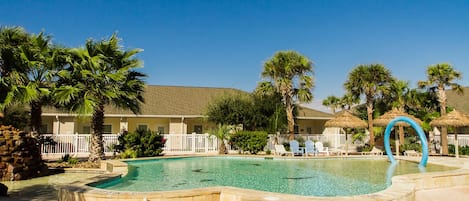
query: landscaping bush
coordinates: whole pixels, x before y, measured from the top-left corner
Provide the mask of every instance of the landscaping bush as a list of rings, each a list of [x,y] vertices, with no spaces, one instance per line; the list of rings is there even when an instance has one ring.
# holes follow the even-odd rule
[[[231,141],[230,141],[233,146],[239,149],[243,152],[247,151],[252,154],[256,154],[261,151],[263,151],[267,143],[267,139],[268,137],[267,132],[261,131],[238,131],[237,133],[232,136]]]
[[[369,144],[365,144],[361,146],[357,146],[357,151],[360,152],[367,152],[371,151],[373,147]]]
[[[150,130],[139,129],[134,132],[125,132],[119,136],[118,141],[119,139],[119,145],[116,145],[116,150],[121,153],[121,157],[133,157],[131,158],[140,157],[144,157],[157,156],[161,154],[166,140],[164,139],[162,135]]]
[[[414,150],[420,152],[421,152],[422,145],[418,142],[420,142],[418,137],[406,137],[404,141],[404,144],[400,145],[400,147],[399,148],[402,153],[406,150]]]
[[[465,145],[466,146],[459,146],[459,154],[462,155],[469,155],[469,146]],[[455,145],[453,144],[448,144],[448,150],[449,154],[455,154]]]

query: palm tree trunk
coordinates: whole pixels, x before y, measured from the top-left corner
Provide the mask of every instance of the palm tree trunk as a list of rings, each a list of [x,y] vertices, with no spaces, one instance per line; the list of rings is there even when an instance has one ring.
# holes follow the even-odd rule
[[[93,114],[92,119],[92,127],[91,142],[90,153],[88,161],[93,162],[98,162],[99,160],[103,160],[105,159],[103,142],[103,138],[102,134],[103,134],[104,112],[104,105],[100,103],[98,107]]]
[[[399,143],[400,145],[404,144],[405,137],[404,134],[404,127],[400,125],[398,128],[399,128]]]
[[[223,139],[221,139],[220,142],[219,150],[219,154],[226,154],[227,153],[226,148],[226,147],[225,143]]]
[[[438,89],[438,100],[440,103],[440,112],[441,116],[445,115],[446,113],[446,96],[444,88],[444,86],[439,86]],[[447,131],[447,127],[445,126],[443,126],[441,132],[441,142],[442,154],[444,155],[448,155],[448,146]]]
[[[289,136],[289,140],[294,140],[294,125],[295,125],[293,113],[293,105],[291,101],[291,98],[288,98],[286,102],[286,110],[288,125]]]
[[[40,102],[36,101],[35,101],[30,104],[30,113],[31,111],[30,123],[31,131],[34,132],[39,132],[42,125],[42,121],[41,117],[42,113],[42,105]]]
[[[373,101],[368,99],[367,97],[367,101],[366,105],[367,109],[368,127],[370,135],[370,145],[373,146],[374,146],[375,142],[375,139],[373,127]]]

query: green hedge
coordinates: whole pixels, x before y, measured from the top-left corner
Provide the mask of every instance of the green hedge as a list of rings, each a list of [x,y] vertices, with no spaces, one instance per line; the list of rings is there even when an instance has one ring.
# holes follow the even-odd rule
[[[162,137],[164,136],[153,131],[147,130],[137,130],[134,132],[126,132],[118,137],[119,145],[117,145],[117,151],[121,153],[121,158],[149,157],[153,156],[157,156],[161,154],[163,150],[164,144],[166,140]]]
[[[238,131],[237,133],[232,136],[230,142],[232,146],[239,149],[243,152],[247,151],[252,154],[256,154],[259,152],[264,150],[264,148],[267,144],[268,135],[267,132],[263,131]]]

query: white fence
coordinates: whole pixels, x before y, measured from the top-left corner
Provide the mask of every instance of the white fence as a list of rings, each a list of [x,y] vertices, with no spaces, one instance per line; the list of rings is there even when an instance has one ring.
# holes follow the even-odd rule
[[[41,152],[43,157],[48,158],[56,158],[68,154],[76,156],[88,156],[91,142],[90,141],[90,134],[60,134],[56,135],[50,134],[42,134],[43,142],[41,145]],[[210,136],[207,134],[164,134],[164,138],[166,139],[165,147],[163,149],[165,153],[201,153],[218,152],[218,148],[219,142],[215,136]],[[111,149],[112,145],[118,144],[118,134],[103,134],[104,151],[106,155],[112,155],[114,150]]]
[[[61,134],[57,135],[49,134],[42,134],[43,139],[43,143],[41,145],[41,152],[43,156],[48,157],[54,157],[61,156],[67,154],[78,156],[79,155],[85,155],[89,154],[90,134]],[[114,134],[103,134],[104,149],[105,153],[110,154],[114,153],[110,146],[118,143],[118,135]]]
[[[163,149],[166,153],[170,152],[175,153],[200,153],[217,152],[218,150],[219,143],[218,139],[214,136],[210,136],[209,134],[198,134],[192,133],[194,134],[164,134],[164,138],[166,139],[165,147]]]
[[[88,156],[89,152],[90,138],[90,134],[60,134],[58,135],[46,134],[41,135],[46,139],[41,145],[42,156],[46,158],[50,157],[55,158],[68,154],[76,156]],[[208,134],[163,134],[166,141],[163,153],[170,154],[199,153],[218,153],[219,141],[215,136],[211,136]],[[345,134],[302,134],[300,135],[296,134],[295,138],[302,138],[305,140],[320,141],[327,144],[332,149],[337,148],[345,143]],[[118,134],[104,134],[103,138],[105,153],[107,155],[113,155],[112,145],[118,144]],[[288,135],[279,135],[271,134],[268,139],[266,149],[274,150],[274,142],[276,141],[281,144],[288,141]],[[458,140],[459,146],[469,145],[469,134],[458,134]],[[448,137],[448,144],[454,144],[454,135],[450,134]],[[229,145],[227,143],[227,149],[230,151],[237,151],[235,150],[231,150]],[[439,136],[435,136],[435,140],[439,141]],[[347,139],[351,139],[350,133]]]

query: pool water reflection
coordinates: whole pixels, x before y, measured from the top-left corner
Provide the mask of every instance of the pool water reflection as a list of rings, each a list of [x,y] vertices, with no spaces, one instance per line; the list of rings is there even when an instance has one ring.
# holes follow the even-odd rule
[[[392,176],[413,173],[421,172],[416,163],[401,161],[395,166],[383,159],[343,158],[319,159],[284,159],[266,160],[262,158],[232,157],[195,157],[191,158],[175,158],[135,161],[128,162],[129,166],[129,172],[125,177],[97,184],[96,187],[112,190],[127,191],[161,191],[187,189],[216,186],[229,186],[280,193],[314,196],[347,196],[372,193],[383,190],[389,186]],[[426,172],[453,170],[454,168],[429,164],[425,169]]]

